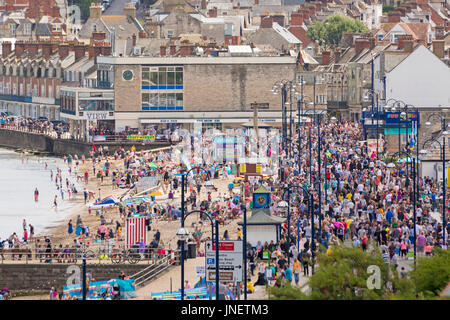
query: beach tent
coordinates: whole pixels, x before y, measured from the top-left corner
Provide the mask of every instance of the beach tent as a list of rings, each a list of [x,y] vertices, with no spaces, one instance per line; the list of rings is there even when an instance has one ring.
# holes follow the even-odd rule
[[[103,199],[99,200],[91,204],[87,204],[86,206],[93,208],[91,209],[95,209],[106,208],[111,207],[118,203],[117,199],[114,197],[110,196]]]
[[[209,299],[209,296],[208,291],[206,287],[201,287],[199,288],[185,289],[184,291],[185,295],[185,299]],[[164,292],[152,293],[151,296],[157,300],[181,300],[181,293],[179,289],[178,291],[168,292],[170,291]]]
[[[95,294],[101,294],[108,291],[114,284],[118,284],[120,288],[121,299],[126,299],[136,297],[135,289],[134,284],[134,279],[125,280],[117,279],[111,279],[113,280],[105,281],[91,282],[88,289],[87,294],[87,300],[99,300],[103,299]],[[63,286],[63,297],[67,297],[79,299],[82,299],[82,284],[73,284],[75,285]]]
[[[144,202],[147,203],[152,203],[151,197],[141,196],[136,196],[125,200],[120,203],[123,205],[136,205]]]

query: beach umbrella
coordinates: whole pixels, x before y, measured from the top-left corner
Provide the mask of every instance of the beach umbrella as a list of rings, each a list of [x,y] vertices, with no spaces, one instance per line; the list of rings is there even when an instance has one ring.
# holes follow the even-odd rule
[[[156,169],[157,167],[157,165],[152,162],[149,164],[149,167],[152,169]]]
[[[395,164],[394,163],[390,163],[386,166],[389,168],[394,168],[395,166]]]
[[[150,196],[163,196],[163,194],[159,191],[155,191],[151,193]]]

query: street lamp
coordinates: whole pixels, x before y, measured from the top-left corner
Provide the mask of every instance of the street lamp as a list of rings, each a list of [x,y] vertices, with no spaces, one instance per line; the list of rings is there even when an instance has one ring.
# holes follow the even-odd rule
[[[446,187],[445,182],[446,178],[445,174],[446,168],[445,151],[446,153],[446,141],[447,137],[450,133],[447,129],[450,124],[446,126],[445,119],[443,115],[437,113],[433,113],[429,115],[426,124],[427,126],[431,125],[430,118],[436,117],[440,120],[441,124],[441,132],[443,136],[442,144],[435,138],[431,138],[423,143],[423,149],[420,154],[425,154],[425,145],[430,142],[435,142],[439,144],[441,150],[442,160],[442,188],[443,194],[442,203],[443,207],[442,214],[442,226],[443,230],[442,239],[444,249],[446,246],[445,236],[446,222]]]
[[[184,253],[184,243],[188,238],[189,234],[188,230],[183,227],[182,227],[177,231],[176,235],[183,245],[180,245],[181,249],[181,300],[184,300],[184,258],[185,260]]]
[[[307,195],[308,201],[308,205],[311,216],[312,230],[312,244],[314,239],[314,222],[313,215],[314,217],[313,208],[313,192],[312,194],[313,189],[308,190],[301,186],[297,185],[289,185],[284,187],[284,190],[282,195],[282,199],[284,199],[287,192],[287,201],[280,201],[277,206],[283,208],[282,210],[287,210],[288,215],[287,216],[288,223],[287,230],[287,239],[290,248],[290,201],[292,190],[295,188]],[[288,253],[288,265],[290,265],[290,258]],[[313,250],[313,245],[311,248],[313,258],[314,256]],[[311,269],[314,270],[314,264]]]
[[[181,257],[181,300],[184,300],[184,248],[183,243],[188,239],[189,235],[188,230],[184,228],[184,223],[186,218],[190,215],[194,213],[199,213],[206,217],[210,220],[211,224],[211,239],[214,240],[215,238],[215,260],[216,270],[215,274],[216,282],[216,300],[219,300],[219,226],[218,221],[213,219],[206,211],[200,210],[193,210],[183,215],[181,220],[182,226],[177,232],[176,234],[180,241],[182,246]]]

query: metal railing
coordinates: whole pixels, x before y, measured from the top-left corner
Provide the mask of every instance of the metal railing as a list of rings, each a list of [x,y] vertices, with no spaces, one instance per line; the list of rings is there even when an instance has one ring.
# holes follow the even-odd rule
[[[85,248],[65,248],[49,249],[43,248],[39,249],[23,248],[0,249],[0,256],[1,264],[8,263],[33,263],[37,264],[42,263],[68,263],[72,264],[81,263],[84,256],[88,263],[98,263],[102,264],[113,263],[111,264],[125,263],[136,264],[134,263],[158,264],[161,260],[171,255],[171,249],[151,248],[142,249],[136,248],[127,249],[119,248],[100,247],[95,249]]]
[[[160,274],[166,270],[171,266],[176,264],[176,257],[179,256],[179,251],[172,253],[170,252],[162,257],[160,260],[131,276],[129,277],[135,280],[135,286],[142,286],[146,283]]]

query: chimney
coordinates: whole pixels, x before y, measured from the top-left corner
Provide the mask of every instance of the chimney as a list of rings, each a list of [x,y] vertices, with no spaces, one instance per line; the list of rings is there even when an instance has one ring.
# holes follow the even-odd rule
[[[182,44],[180,47],[180,56],[182,56],[183,57],[192,55],[192,54],[194,47],[192,44],[188,43],[186,44]]]
[[[302,26],[303,24],[303,16],[302,14],[297,12],[293,12],[291,15],[291,20],[290,25],[293,26]]]
[[[433,52],[438,58],[443,59],[444,57],[444,49],[445,41],[440,39],[432,40]]]
[[[85,52],[86,50],[85,45],[81,43],[78,43],[74,45],[75,59],[76,60],[77,60],[85,56]]]
[[[135,47],[136,45],[136,34],[133,33],[132,38],[132,46]]]
[[[99,43],[99,44],[94,45],[94,63],[97,64],[97,57],[102,54],[103,48],[103,43]]]
[[[44,59],[49,59],[52,53],[52,43],[48,42],[47,43],[43,43],[42,46],[43,55]]]
[[[254,5],[256,5],[254,6],[259,5],[259,0],[254,0]]]
[[[341,48],[337,47],[334,52],[334,58],[336,64],[339,60],[341,55]]]
[[[12,45],[11,42],[6,41],[2,43],[2,54],[3,58],[6,58],[11,53],[11,49]]]
[[[142,39],[147,38],[147,34],[144,30],[140,30],[142,31],[139,31],[139,39]]]
[[[322,54],[322,63],[320,64],[324,65],[328,65],[330,62],[330,60],[331,52],[327,51],[323,51]]]
[[[355,53],[358,53],[365,48],[368,49],[370,49],[370,44],[369,39],[365,38],[359,38],[355,39]]]
[[[376,41],[375,37],[371,37],[367,40],[369,40],[369,48],[372,49],[376,46]]]
[[[411,53],[413,50],[414,45],[414,41],[412,40],[404,40],[403,44],[403,48],[405,53]]]
[[[436,40],[440,40],[444,39],[445,31],[444,26],[436,25],[435,28],[435,38]]]
[[[101,47],[101,55],[104,56],[110,56],[112,51],[111,44],[106,42],[105,41]]]
[[[302,13],[303,17],[304,20],[308,20],[310,17],[310,13],[308,9],[304,8],[298,10],[300,11],[298,12]]]
[[[106,33],[102,31],[96,31],[92,33],[92,38],[94,43],[97,42],[102,42],[106,40]]]
[[[206,10],[207,4],[206,5],[206,0],[201,0],[201,8],[202,10]]]
[[[101,18],[102,16],[102,8],[101,4],[97,3],[99,4],[93,2],[90,7],[90,18]]]
[[[398,35],[397,39],[397,43],[398,49],[403,49],[404,47],[404,42],[407,41],[413,41],[413,37],[410,35]]]
[[[16,41],[15,44],[15,52],[16,56],[20,57],[24,52],[24,49],[25,45],[23,41]]]
[[[214,7],[208,11],[208,15],[210,18],[214,18],[217,17],[217,7]]]
[[[241,5],[240,6],[240,2],[238,2],[237,7],[237,9],[240,9]]]
[[[176,46],[175,44],[171,44],[170,47],[170,55],[173,56],[175,55],[176,51]]]
[[[133,3],[127,3],[125,6],[123,11],[125,16],[131,16],[134,20],[136,17],[136,9]]]
[[[29,42],[28,45],[28,53],[30,57],[35,57],[37,55],[38,51],[38,44],[35,42]]]
[[[60,43],[58,47],[58,51],[60,59],[61,60],[65,59],[68,55],[69,53],[69,45],[65,43]]]
[[[392,11],[388,12],[388,22],[391,23],[396,23],[400,22],[400,17],[401,15],[399,11],[393,10],[395,11]]]
[[[160,47],[160,56],[166,56],[166,45],[164,44],[163,43]]]
[[[272,28],[273,22],[273,17],[271,16],[268,16],[261,18],[261,21],[260,28]]]

